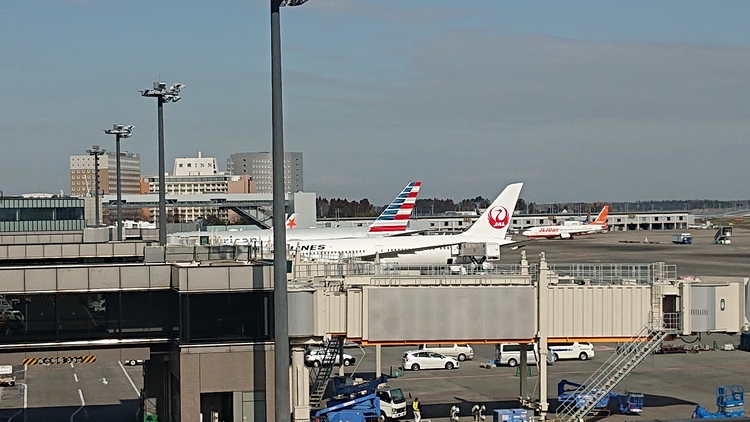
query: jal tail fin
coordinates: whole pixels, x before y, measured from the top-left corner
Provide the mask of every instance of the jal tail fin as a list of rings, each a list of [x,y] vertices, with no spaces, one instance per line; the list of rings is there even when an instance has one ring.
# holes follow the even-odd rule
[[[370,226],[369,233],[396,232],[405,232],[407,228],[409,218],[414,207],[421,185],[421,181],[412,181],[401,192]]]
[[[465,233],[469,236],[498,238],[499,239],[505,239],[509,227],[511,223],[511,219],[524,183],[516,183],[507,186],[491,205]]]
[[[602,225],[606,226],[607,224],[607,218],[609,207],[609,205],[605,205],[604,207],[597,217],[592,223],[593,224],[598,225]]]
[[[291,213],[293,214],[289,215],[286,221],[285,225],[287,230],[295,228],[297,226],[296,219],[297,216],[296,213]]]

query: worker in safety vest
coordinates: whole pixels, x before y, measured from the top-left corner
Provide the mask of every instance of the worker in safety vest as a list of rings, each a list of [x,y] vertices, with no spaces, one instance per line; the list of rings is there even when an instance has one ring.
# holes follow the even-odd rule
[[[419,399],[415,398],[412,404],[415,422],[420,422],[421,420],[421,414],[419,404]]]

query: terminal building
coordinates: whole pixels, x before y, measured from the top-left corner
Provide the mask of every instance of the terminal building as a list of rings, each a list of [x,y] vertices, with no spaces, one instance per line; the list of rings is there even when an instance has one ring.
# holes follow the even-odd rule
[[[687,230],[688,226],[695,224],[695,215],[685,211],[666,211],[627,213],[610,212],[607,218],[609,231],[671,230]],[[475,213],[460,213],[462,214],[412,217],[409,226],[411,230],[424,230],[445,233],[459,233],[465,231],[479,216]],[[565,220],[585,221],[586,215],[556,214],[521,214],[516,212],[511,220],[511,226],[510,233],[519,233],[530,227],[558,224]],[[317,225],[321,227],[356,227],[367,226],[373,222],[374,218],[353,218],[333,219],[327,218],[318,220]]]

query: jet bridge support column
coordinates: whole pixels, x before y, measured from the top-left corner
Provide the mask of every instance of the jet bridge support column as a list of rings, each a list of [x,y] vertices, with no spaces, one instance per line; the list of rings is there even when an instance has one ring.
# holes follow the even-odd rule
[[[526,342],[520,344],[520,361],[518,369],[519,377],[519,398],[522,403],[527,401],[527,372],[528,368],[527,355],[528,348]]]
[[[547,385],[547,361],[548,345],[547,341],[548,331],[548,322],[549,318],[548,305],[549,300],[548,279],[549,273],[545,254],[543,251],[540,255],[540,260],[539,275],[537,289],[538,311],[537,320],[538,328],[537,335],[539,355],[539,386],[540,390],[539,399],[539,409],[541,418],[545,419],[548,408]]]
[[[377,344],[375,349],[376,367],[376,378],[380,378],[382,374],[382,367],[381,369],[382,364],[381,345]]]
[[[309,398],[310,394],[309,387],[309,370],[304,364],[304,349],[297,347],[293,347],[291,353],[292,360],[291,373],[291,381],[292,395],[291,399],[293,420],[295,422],[308,422],[310,419],[310,413]]]

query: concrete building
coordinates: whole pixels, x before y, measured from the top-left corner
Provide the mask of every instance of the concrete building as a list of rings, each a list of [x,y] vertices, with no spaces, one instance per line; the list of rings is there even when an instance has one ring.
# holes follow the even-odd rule
[[[71,196],[83,197],[94,193],[94,156],[86,155],[70,155],[70,180]],[[131,152],[121,152],[121,181],[123,194],[136,194],[140,192],[140,178],[141,174],[140,159],[140,154]],[[99,158],[99,187],[101,193],[116,193],[116,183],[117,179],[116,168],[116,153],[107,152]]]
[[[175,158],[173,175],[178,176],[208,176],[212,175],[223,174],[218,168],[217,159],[213,157],[202,157],[202,151],[197,151],[197,157]]]
[[[218,169],[217,159],[212,157],[202,157],[202,153],[198,151],[197,157],[176,158],[174,164],[174,174],[166,176],[165,185],[167,195],[195,195],[217,193],[244,194],[257,192],[256,182],[248,174],[238,175],[227,174]],[[227,221],[238,218],[236,214],[229,212],[226,208],[210,207],[178,207],[173,210],[172,220],[181,222],[190,221],[210,215],[215,215],[220,218]],[[141,184],[141,193],[159,193],[159,176],[146,176]],[[155,222],[158,218],[158,208],[151,208],[150,213],[150,220]]]
[[[247,152],[245,153],[235,153],[231,155],[227,162],[228,172],[235,175],[241,175],[245,174],[250,175],[251,179],[257,182],[257,193],[272,193],[272,152]],[[303,164],[303,154],[300,152],[286,152],[284,155],[284,184],[285,192],[295,192],[304,191]]]

